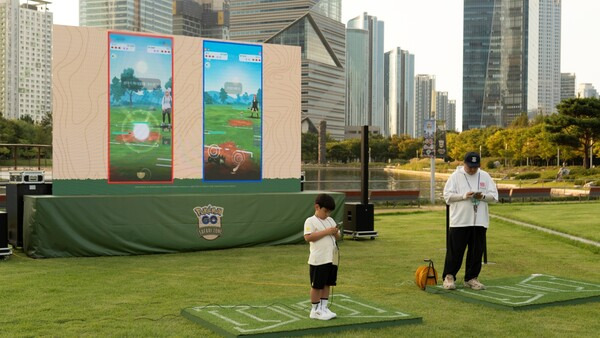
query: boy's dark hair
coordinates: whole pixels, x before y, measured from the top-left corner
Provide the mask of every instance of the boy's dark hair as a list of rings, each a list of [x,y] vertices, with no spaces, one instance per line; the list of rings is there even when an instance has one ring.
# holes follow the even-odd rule
[[[330,195],[326,194],[318,194],[315,200],[315,204],[319,205],[319,207],[329,209],[327,210],[331,211],[335,210],[335,202],[333,198]]]

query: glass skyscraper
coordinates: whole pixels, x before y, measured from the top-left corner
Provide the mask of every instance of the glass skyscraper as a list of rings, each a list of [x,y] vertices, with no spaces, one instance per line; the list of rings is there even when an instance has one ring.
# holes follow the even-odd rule
[[[539,13],[539,0],[464,0],[463,76],[463,123],[462,130],[491,126],[507,126],[523,112],[537,112],[538,105]]]
[[[322,120],[327,121],[327,130],[334,139],[342,139],[344,135],[345,118],[344,109],[345,85],[345,25],[340,22],[341,14],[341,0],[230,0],[230,34],[232,40],[270,43],[297,46],[301,47],[302,64],[301,103],[302,119],[308,118],[313,125],[319,125]]]
[[[96,27],[108,29],[125,30],[139,32],[150,32],[166,34],[172,34],[173,0],[79,0],[80,26]]]
[[[384,54],[384,103],[386,119],[389,125],[389,130],[388,135],[398,135],[405,134],[415,137],[415,127],[414,96],[415,85],[414,82],[414,55],[398,47]]]
[[[355,55],[355,63],[360,62],[366,62],[367,73],[356,73],[363,70],[364,66],[362,66],[357,69],[350,67],[346,68],[347,77],[352,78],[360,77],[363,80],[359,82],[347,82],[346,115],[346,125],[350,127],[355,126],[353,121],[364,121],[368,126],[378,127],[383,135],[389,135],[388,122],[385,115],[384,100],[384,23],[373,16],[365,13],[348,21],[347,30],[352,31],[352,35],[356,36],[359,34],[354,30],[364,30],[367,34],[367,48],[364,49],[364,43],[354,44],[350,41],[346,44],[346,55]],[[363,98],[365,94],[367,99],[367,110],[354,110],[360,106],[352,101]],[[359,116],[366,115],[366,117]]]

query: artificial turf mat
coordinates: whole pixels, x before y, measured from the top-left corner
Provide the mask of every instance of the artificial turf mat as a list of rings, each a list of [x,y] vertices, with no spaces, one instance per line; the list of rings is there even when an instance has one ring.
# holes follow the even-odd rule
[[[427,286],[426,291],[432,293],[441,294],[468,302],[478,303],[489,306],[506,309],[519,310],[533,309],[548,306],[573,304],[596,301],[600,301],[600,283],[594,283],[581,281],[570,278],[564,278],[541,274],[532,274],[532,275],[485,281],[486,289],[477,291],[464,287],[457,282],[457,290],[445,290],[441,285]]]
[[[310,302],[306,297],[284,300],[275,300],[266,304],[249,305],[251,304],[223,305],[213,304],[182,309],[181,314],[186,318],[227,337],[252,336],[290,336],[323,333],[364,328],[375,328],[416,323],[420,323],[423,318],[363,300],[352,296],[340,294],[335,294],[329,308],[337,314],[337,318],[325,321],[310,319],[309,315],[311,306]]]

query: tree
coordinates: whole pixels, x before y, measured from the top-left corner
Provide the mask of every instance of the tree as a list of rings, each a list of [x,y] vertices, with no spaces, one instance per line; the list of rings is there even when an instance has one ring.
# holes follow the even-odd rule
[[[219,95],[220,99],[223,104],[226,104],[226,99],[227,101],[228,96],[227,92],[223,89],[225,88],[221,88],[220,91]]]
[[[165,90],[167,89],[171,89],[172,91],[172,78],[168,78],[170,79],[165,83]]]
[[[318,155],[318,135],[315,133],[303,133],[301,136],[301,160],[304,162],[316,162]]]
[[[131,106],[132,104],[132,100],[133,94],[139,91],[143,88],[142,82],[134,75],[134,70],[131,68],[127,68],[122,72],[121,77],[121,85],[124,91],[124,94],[129,95],[129,100]]]
[[[20,120],[30,124],[34,124],[35,122],[31,116],[27,114],[22,116],[18,119]]]
[[[212,104],[214,103],[213,100],[212,96],[209,93],[205,92],[204,93],[204,104]]]
[[[112,80],[112,82],[110,86],[110,94],[113,99],[113,102],[118,103],[124,95],[125,91],[121,84],[121,82],[118,77],[115,76]]]
[[[546,121],[548,130],[552,134],[552,141],[557,144],[563,146],[573,146],[583,151],[584,167],[589,169],[589,150],[594,146],[594,142],[600,138],[600,99],[594,98],[572,98],[561,101],[557,107],[558,113],[548,117]]]

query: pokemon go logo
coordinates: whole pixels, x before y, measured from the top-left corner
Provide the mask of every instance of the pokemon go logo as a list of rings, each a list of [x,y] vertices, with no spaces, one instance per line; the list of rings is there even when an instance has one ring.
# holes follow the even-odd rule
[[[198,231],[200,236],[207,240],[214,240],[221,236],[222,230],[222,226],[221,221],[224,212],[224,208],[216,206],[213,206],[209,204],[209,205],[201,207],[195,207],[193,210],[198,218],[199,222],[199,226]]]

